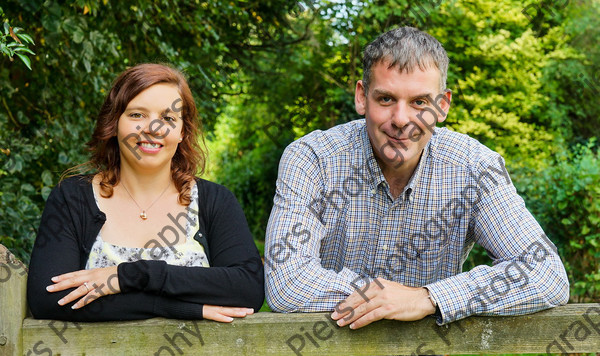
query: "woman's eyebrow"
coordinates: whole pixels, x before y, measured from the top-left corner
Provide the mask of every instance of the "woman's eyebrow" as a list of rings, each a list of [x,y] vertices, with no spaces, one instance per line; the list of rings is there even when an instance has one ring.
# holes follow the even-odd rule
[[[164,115],[171,113],[172,113],[176,116],[179,117],[181,116],[180,111],[176,112],[170,108],[166,108],[159,114]]]
[[[147,109],[144,107],[129,107],[124,110],[126,111],[144,111]]]

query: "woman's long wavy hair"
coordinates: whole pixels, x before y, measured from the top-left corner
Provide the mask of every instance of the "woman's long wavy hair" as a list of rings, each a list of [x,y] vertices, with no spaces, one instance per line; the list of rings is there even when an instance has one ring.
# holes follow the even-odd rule
[[[204,140],[201,130],[201,124],[192,94],[186,80],[181,72],[166,65],[146,63],[137,65],[128,69],[117,78],[100,110],[92,137],[87,145],[92,154],[87,166],[98,171],[101,178],[100,184],[102,196],[107,198],[112,196],[114,187],[120,182],[120,153],[117,138],[117,127],[118,121],[130,101],[143,91],[156,84],[172,84],[177,86],[182,102],[171,105],[182,112],[183,125],[182,132],[182,139],[172,159],[171,166],[171,177],[179,193],[178,200],[180,204],[186,205],[190,203],[190,184],[194,179],[196,174],[200,174],[204,171],[206,160],[206,154],[204,148]]]

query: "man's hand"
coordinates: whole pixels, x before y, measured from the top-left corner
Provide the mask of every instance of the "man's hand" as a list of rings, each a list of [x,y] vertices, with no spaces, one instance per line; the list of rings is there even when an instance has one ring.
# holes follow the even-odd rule
[[[428,290],[422,287],[417,288],[405,286],[399,283],[378,278],[376,281],[370,282],[369,288],[365,290],[357,290],[335,308],[336,311],[331,315],[332,319],[337,320],[338,326],[344,326],[350,324],[350,329],[357,329],[378,320],[385,319],[390,319],[408,321],[419,320],[428,315],[435,313],[435,308],[429,298],[429,294]]]
[[[120,293],[120,288],[117,271],[117,266],[112,267],[98,268],[87,270],[81,270],[56,276],[51,279],[54,284],[50,285],[46,288],[48,292],[56,292],[72,288],[76,288],[59,301],[59,305],[63,306],[77,299],[80,299],[70,308],[78,309],[105,295]]]

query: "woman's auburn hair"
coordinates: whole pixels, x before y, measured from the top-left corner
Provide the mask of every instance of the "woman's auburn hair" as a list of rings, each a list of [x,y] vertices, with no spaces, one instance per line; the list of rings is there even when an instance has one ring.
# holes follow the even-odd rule
[[[120,182],[120,153],[117,138],[117,130],[118,120],[125,110],[130,101],[143,91],[156,84],[172,84],[177,86],[182,101],[173,103],[171,110],[182,110],[183,127],[182,132],[182,139],[171,161],[171,177],[179,193],[178,202],[184,205],[190,204],[190,184],[195,178],[195,174],[203,174],[206,161],[206,154],[203,149],[204,141],[201,129],[201,124],[193,97],[186,80],[181,72],[169,66],[161,64],[146,63],[137,65],[124,71],[115,81],[100,110],[92,137],[87,145],[92,154],[88,164],[100,174],[101,179],[100,184],[102,196],[108,198],[112,196],[114,187]]]

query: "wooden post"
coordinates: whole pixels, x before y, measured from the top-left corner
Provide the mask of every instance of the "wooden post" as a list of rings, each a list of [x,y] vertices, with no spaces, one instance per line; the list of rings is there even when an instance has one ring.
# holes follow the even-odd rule
[[[415,322],[406,322],[382,320],[358,330],[337,327],[331,320],[328,313],[300,313],[286,314],[261,312],[230,323],[219,323],[211,321],[177,320],[157,318],[138,321],[116,322],[78,323],[60,321],[25,319],[23,326],[23,349],[62,355],[247,355],[378,355],[543,353],[597,352],[600,348],[600,305],[596,303],[585,304],[571,304],[528,315],[509,317],[491,317],[475,316],[441,327],[436,325],[434,319],[429,317]]]
[[[27,268],[0,244],[0,355],[46,354],[79,355],[139,355],[224,354],[297,355],[341,355],[454,354],[563,353],[599,352],[600,348],[600,303],[571,304],[528,315],[508,317],[493,317],[475,316],[440,327],[430,317],[414,322],[382,320],[358,330],[351,330],[347,327],[339,328],[330,318],[329,313],[298,313],[292,314],[258,313],[228,324],[210,321],[176,320],[157,318],[146,320],[122,322],[77,323],[53,320],[37,320],[26,317],[26,288]]]
[[[23,355],[22,342],[22,325],[27,312],[26,297],[26,290],[27,270],[26,266],[13,255],[7,248],[0,244],[0,354],[5,355]]]

